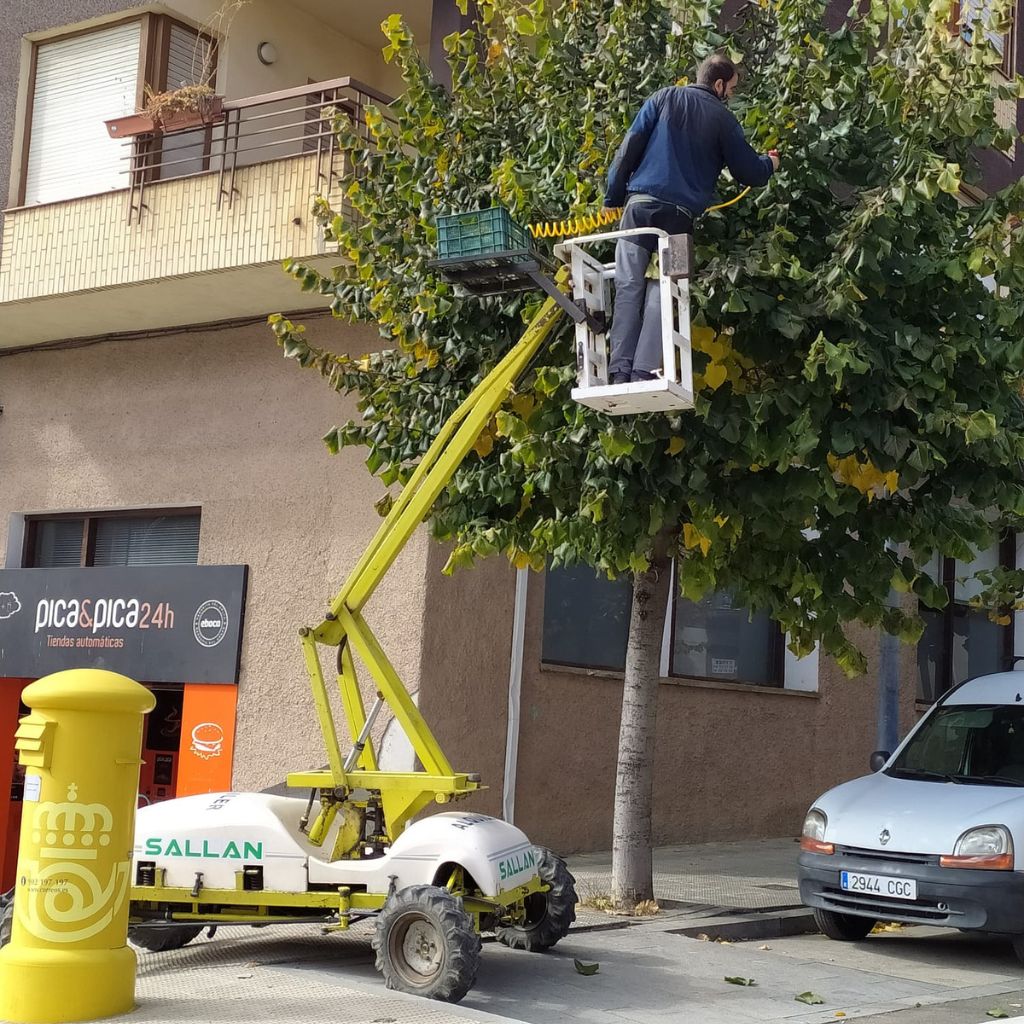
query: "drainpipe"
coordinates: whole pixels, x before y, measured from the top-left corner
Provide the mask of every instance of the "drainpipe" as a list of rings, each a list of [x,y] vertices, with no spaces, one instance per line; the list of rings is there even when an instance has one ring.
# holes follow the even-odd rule
[[[890,634],[883,627],[880,631],[880,658],[878,690],[876,749],[892,753],[899,742],[899,652],[900,642],[897,637]],[[891,587],[886,603],[889,608],[898,608],[900,603],[899,595]]]
[[[522,677],[525,640],[525,625],[529,569],[518,569],[516,579],[508,697],[506,746],[502,796],[502,818],[511,824],[514,820],[516,780],[517,771]]]

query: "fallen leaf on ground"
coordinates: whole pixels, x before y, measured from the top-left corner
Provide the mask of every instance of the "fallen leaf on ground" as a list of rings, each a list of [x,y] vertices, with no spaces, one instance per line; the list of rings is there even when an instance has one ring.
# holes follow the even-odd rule
[[[846,1017],[846,1013],[843,1011],[836,1011],[835,1016],[835,1017],[840,1018]]]
[[[705,933],[700,933],[695,937],[699,941],[706,942],[710,941],[710,936]]]
[[[758,947],[758,949],[762,951],[766,951],[771,950],[771,946],[767,944],[765,944]]]
[[[653,916],[659,914],[661,909],[659,904],[654,900],[645,900],[637,904],[634,909],[634,915],[639,917],[644,916]]]
[[[795,1000],[810,1005],[815,1005],[822,1004],[826,1001],[819,995],[812,991],[806,991],[794,996]]]
[[[752,978],[748,978],[736,976],[725,976],[724,981],[730,984],[749,987],[756,985],[756,980]]]
[[[240,974],[235,977],[240,980],[245,980],[250,979],[254,976],[251,974]]]
[[[905,929],[905,924],[898,922],[881,922],[872,927],[872,933],[896,932]]]
[[[595,975],[599,970],[599,963],[586,963],[574,958],[574,966],[577,973],[587,976]]]
[[[1001,1019],[1009,1017],[1009,1014],[1003,1009],[996,1007],[986,1011],[986,1016],[993,1018]]]

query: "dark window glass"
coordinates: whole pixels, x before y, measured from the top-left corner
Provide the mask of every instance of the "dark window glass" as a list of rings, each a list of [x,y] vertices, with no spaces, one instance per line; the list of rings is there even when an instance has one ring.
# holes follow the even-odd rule
[[[781,632],[765,614],[752,617],[746,609],[735,606],[730,594],[716,593],[697,603],[676,599],[670,670],[672,675],[729,680],[765,685],[782,686]],[[631,581],[624,577],[612,582],[589,567],[549,568],[546,577],[542,659],[547,663],[623,671],[625,664],[632,591]]]
[[[548,663],[617,670],[624,670],[632,595],[631,581],[625,577],[612,581],[595,573],[591,567],[579,566],[564,568],[550,568],[546,575],[542,659]]]
[[[761,685],[782,685],[778,666],[778,643],[781,639],[778,628],[766,614],[750,615],[748,610],[736,604],[728,592],[715,592],[696,603],[680,598],[676,599],[671,664],[670,671],[672,675],[747,682]]]
[[[34,541],[31,564],[35,567],[60,567],[77,566],[81,565],[84,519],[54,519],[35,521],[33,528]]]
[[[96,523],[95,554],[93,564],[97,566],[131,565],[194,564],[198,561],[199,529],[199,516],[162,516],[155,518],[132,517],[120,518],[97,518]]]
[[[1024,786],[1024,707],[1016,706],[946,705],[933,712],[886,773],[897,777],[920,778],[929,781],[953,781],[964,783],[1017,786]]]

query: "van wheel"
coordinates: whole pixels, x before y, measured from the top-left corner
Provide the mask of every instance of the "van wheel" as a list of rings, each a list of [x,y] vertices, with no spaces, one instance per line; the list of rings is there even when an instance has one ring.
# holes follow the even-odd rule
[[[844,941],[855,941],[864,939],[871,931],[877,922],[873,919],[854,915],[844,914],[818,908],[813,908],[814,920],[820,931],[830,939]]]
[[[520,925],[498,925],[495,930],[498,940],[511,948],[537,952],[551,948],[566,935],[575,919],[575,908],[578,901],[574,885],[575,880],[563,861],[548,849],[538,847],[539,858],[537,867],[540,878],[549,887],[547,892],[530,894],[525,900],[526,920]]]
[[[134,945],[150,952],[166,952],[182,948],[203,931],[202,926],[184,926],[172,927],[139,925],[128,927],[128,940]]]
[[[1011,940],[1013,949],[1019,961],[1024,965],[1024,935],[1019,934],[1011,936]]]
[[[481,941],[471,917],[464,909],[460,900],[439,886],[415,885],[399,890],[385,905],[378,916],[372,945],[376,953],[376,968],[382,973],[387,987],[401,992],[454,1003],[462,999],[474,984],[480,961]]]

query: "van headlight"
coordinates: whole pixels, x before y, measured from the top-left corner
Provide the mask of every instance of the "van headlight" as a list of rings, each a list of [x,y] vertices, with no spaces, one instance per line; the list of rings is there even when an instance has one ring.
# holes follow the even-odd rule
[[[824,812],[816,808],[812,808],[806,815],[802,831],[801,842],[801,849],[810,852],[828,855],[834,854],[834,844],[824,841],[828,818]]]
[[[1001,825],[988,825],[973,828],[964,832],[956,842],[952,856],[940,856],[940,865],[944,867],[985,869],[992,870],[1013,870],[1014,858],[1012,838],[1007,828]]]

